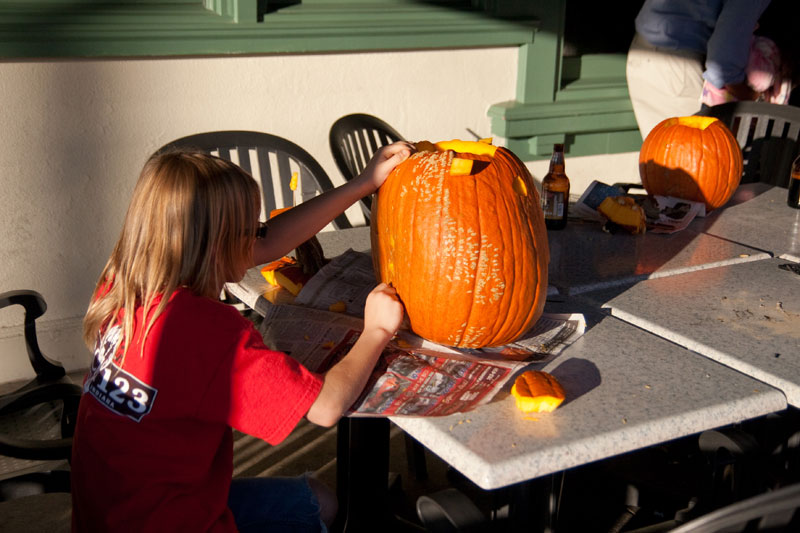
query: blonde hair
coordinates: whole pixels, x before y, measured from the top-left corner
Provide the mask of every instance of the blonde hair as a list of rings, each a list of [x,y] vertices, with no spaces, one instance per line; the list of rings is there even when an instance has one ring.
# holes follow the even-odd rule
[[[165,308],[172,293],[180,287],[185,287],[199,295],[216,299],[225,281],[235,281],[245,268],[253,265],[252,246],[260,210],[260,194],[256,180],[235,164],[199,151],[179,150],[154,155],[147,161],[136,184],[119,239],[99,279],[83,323],[83,340],[92,350],[100,334],[111,324],[121,318],[123,351],[122,356],[127,352],[128,339],[132,339],[135,309],[143,305],[146,317],[158,295],[162,297],[145,328],[142,345],[155,320]]]

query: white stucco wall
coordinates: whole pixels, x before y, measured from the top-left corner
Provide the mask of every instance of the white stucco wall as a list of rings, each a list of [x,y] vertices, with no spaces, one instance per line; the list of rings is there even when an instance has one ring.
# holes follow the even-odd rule
[[[49,311],[37,322],[43,350],[72,370],[88,365],[88,354],[80,339],[80,322],[97,277],[117,237],[129,197],[140,168],[150,154],[169,141],[196,132],[230,129],[257,130],[281,135],[303,146],[321,163],[336,184],[342,182],[328,149],[328,127],[341,115],[362,111],[382,117],[410,140],[468,138],[467,128],[487,137],[491,134],[486,109],[493,103],[514,98],[517,52],[515,48],[465,50],[215,58],[0,62],[0,192],[0,291],[32,287],[44,295]],[[22,357],[5,357],[10,350],[22,352],[20,307],[0,310],[0,381],[18,380],[33,374]],[[575,192],[593,179],[631,179],[624,174],[636,173],[631,153],[566,163]],[[531,164],[535,177],[541,179],[547,164]],[[357,207],[347,212],[354,220],[360,216]]]

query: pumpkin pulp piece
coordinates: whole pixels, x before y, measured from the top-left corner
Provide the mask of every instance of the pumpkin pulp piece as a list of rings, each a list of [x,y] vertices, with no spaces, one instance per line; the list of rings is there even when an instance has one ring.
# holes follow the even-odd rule
[[[646,232],[646,219],[644,211],[635,201],[632,197],[626,196],[606,197],[598,207],[597,211],[614,223],[622,227],[629,232],[635,234]]]
[[[552,412],[565,400],[565,394],[563,388],[554,376],[546,372],[541,371],[529,370],[517,377],[511,391],[516,400],[517,407],[524,412]]]

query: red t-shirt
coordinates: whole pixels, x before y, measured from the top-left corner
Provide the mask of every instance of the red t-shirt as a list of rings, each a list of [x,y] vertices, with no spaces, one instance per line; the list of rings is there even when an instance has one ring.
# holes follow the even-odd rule
[[[142,309],[137,309],[134,336],[121,368],[114,361],[113,349],[120,327],[110,327],[96,349],[93,365],[84,383],[84,395],[80,405],[72,455],[73,532],[115,531],[160,532],[236,532],[233,517],[226,504],[232,473],[233,440],[231,427],[276,445],[288,435],[314,402],[322,385],[321,378],[284,354],[267,349],[254,326],[231,307],[182,289],[175,292],[162,315],[154,323],[141,354]]]

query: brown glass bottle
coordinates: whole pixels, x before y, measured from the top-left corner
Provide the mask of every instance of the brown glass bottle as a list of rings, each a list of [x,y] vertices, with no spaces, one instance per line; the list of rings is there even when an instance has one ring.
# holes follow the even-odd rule
[[[547,229],[558,230],[563,229],[567,224],[570,183],[565,171],[563,144],[555,144],[553,153],[551,158],[549,170],[542,182],[542,190],[541,203],[544,214]]]
[[[794,160],[791,169],[791,174],[789,182],[787,204],[791,207],[798,209],[800,209],[800,156]]]

